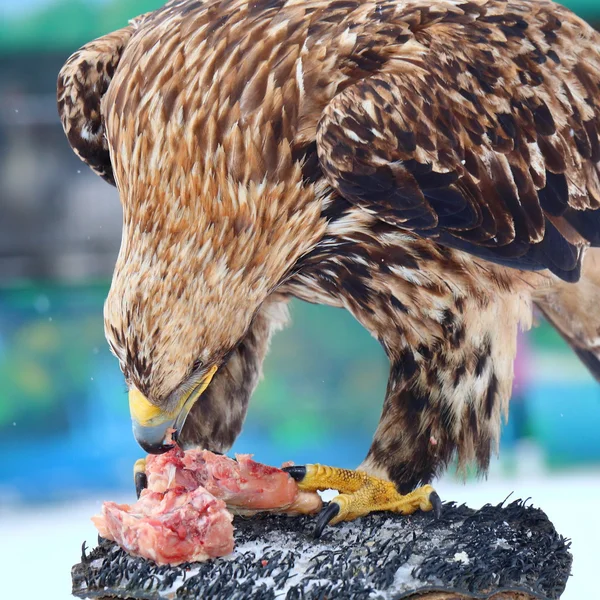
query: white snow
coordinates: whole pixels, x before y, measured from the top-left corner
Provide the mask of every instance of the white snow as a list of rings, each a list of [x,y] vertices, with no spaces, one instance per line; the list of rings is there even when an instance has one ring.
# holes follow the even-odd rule
[[[60,506],[0,508],[0,572],[2,576],[2,597],[24,600],[66,600],[70,599],[71,579],[70,574],[71,566],[79,561],[81,544],[86,539],[89,548],[96,546],[97,533],[89,518],[100,510],[102,500],[112,499],[123,503],[133,498],[110,498],[108,493],[106,497]],[[573,575],[561,600],[577,600],[587,597],[597,584],[597,541],[600,537],[600,519],[597,508],[600,503],[600,471],[572,472],[561,474],[531,474],[526,477],[508,478],[493,475],[487,481],[471,482],[464,485],[445,477],[435,486],[443,499],[466,503],[474,509],[488,503],[500,503],[513,491],[513,498],[531,498],[531,502],[545,511],[560,533],[572,539],[572,551],[574,556]],[[456,556],[461,560],[468,557]]]
[[[412,573],[413,569],[421,563],[421,559],[418,555],[414,554],[409,557],[408,561],[397,570],[394,579],[395,585],[399,586],[401,585],[408,586],[412,585],[416,588],[423,584],[420,581],[413,577]]]
[[[470,564],[470,562],[469,555],[464,551],[458,553],[455,553],[453,559],[455,562],[459,562],[466,565]]]

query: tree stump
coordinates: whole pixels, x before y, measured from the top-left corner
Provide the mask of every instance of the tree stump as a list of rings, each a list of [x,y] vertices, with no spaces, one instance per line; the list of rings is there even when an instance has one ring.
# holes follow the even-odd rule
[[[384,513],[369,515],[353,522],[327,527],[319,541],[310,537],[315,518],[264,514],[249,518],[235,517],[235,548],[233,555],[203,563],[188,563],[174,567],[157,565],[144,559],[131,557],[112,542],[103,539],[89,555],[83,548],[81,562],[72,568],[73,594],[80,598],[132,600],[192,599],[231,600],[267,600],[279,598],[287,600],[340,599],[365,600],[465,600],[478,599],[501,600],[553,600],[561,597],[569,575],[572,561],[567,540],[558,534],[544,512],[518,500],[508,505],[486,506],[478,511],[448,502],[439,521],[430,514],[418,513],[409,517]]]

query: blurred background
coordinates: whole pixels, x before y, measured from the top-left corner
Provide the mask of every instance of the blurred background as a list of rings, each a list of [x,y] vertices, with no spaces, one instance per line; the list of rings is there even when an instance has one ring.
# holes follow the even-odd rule
[[[125,25],[128,19],[162,5],[160,0],[0,0],[0,571],[3,575],[3,597],[67,599],[70,592],[70,569],[84,540],[93,545],[96,536],[89,519],[105,499],[133,500],[131,469],[140,452],[132,438],[125,388],[117,363],[108,350],[102,327],[102,308],[120,242],[121,210],[116,191],[91,172],[69,149],[56,114],[55,89],[57,73],[70,54],[85,42]],[[574,540],[575,572],[564,599],[582,598],[597,567],[597,552],[591,541],[600,535],[596,506],[600,500],[600,389],[557,334],[544,322],[521,339],[511,417],[503,432],[501,457],[494,462],[487,482],[468,481],[466,486],[451,472],[437,484],[443,497],[477,505],[501,501],[512,491],[547,510],[560,532]],[[265,378],[254,397],[244,431],[233,450],[254,453],[258,460],[276,465],[286,460],[356,466],[364,456],[377,423],[386,384],[387,360],[376,342],[344,311],[298,303],[292,305],[294,325],[276,337],[265,370]],[[600,25],[600,4],[595,0],[566,0],[565,4],[596,25]]]

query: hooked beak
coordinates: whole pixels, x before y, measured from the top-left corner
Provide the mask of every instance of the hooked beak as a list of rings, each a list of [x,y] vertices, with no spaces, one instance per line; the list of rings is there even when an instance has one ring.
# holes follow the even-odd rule
[[[218,367],[213,366],[194,389],[183,395],[175,409],[170,412],[164,411],[148,401],[140,391],[133,387],[129,392],[129,402],[134,436],[139,445],[149,454],[161,454],[173,448],[177,440],[177,436],[182,429],[189,412],[196,401],[209,385]]]

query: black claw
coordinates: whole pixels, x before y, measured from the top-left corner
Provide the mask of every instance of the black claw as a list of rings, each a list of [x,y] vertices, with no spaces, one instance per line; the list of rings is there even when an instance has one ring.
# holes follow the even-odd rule
[[[143,472],[137,472],[134,479],[135,483],[135,487],[137,498],[139,499],[142,491],[148,486],[147,479],[147,475]]]
[[[315,528],[313,534],[314,539],[319,539],[324,529],[331,520],[339,514],[340,510],[340,505],[332,501],[326,507],[322,509],[317,518]]]
[[[302,481],[305,477],[307,472],[306,466],[291,466],[287,467],[284,466],[282,470],[286,472],[293,478],[298,482]]]
[[[437,492],[433,491],[429,496],[429,500],[432,505],[435,519],[440,519],[442,512],[442,502]]]

